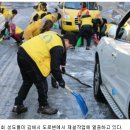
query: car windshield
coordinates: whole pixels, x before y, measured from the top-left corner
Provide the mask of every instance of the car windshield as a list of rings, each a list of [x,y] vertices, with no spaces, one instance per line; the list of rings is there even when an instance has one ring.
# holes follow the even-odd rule
[[[74,9],[79,10],[81,8],[80,3],[81,2],[65,2],[65,3],[64,7],[68,9]],[[86,2],[87,8],[90,10],[97,10],[98,8],[97,3],[95,2]]]

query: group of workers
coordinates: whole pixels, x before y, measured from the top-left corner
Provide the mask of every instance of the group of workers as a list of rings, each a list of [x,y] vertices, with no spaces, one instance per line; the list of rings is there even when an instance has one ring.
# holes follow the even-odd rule
[[[39,113],[53,115],[51,114],[56,114],[58,110],[50,106],[47,99],[48,99],[47,93],[48,91],[48,86],[46,78],[48,77],[51,72],[52,82],[52,86],[57,89],[60,85],[60,87],[65,88],[65,82],[61,74],[65,72],[66,56],[66,50],[73,47],[76,43],[76,39],[74,34],[72,33],[68,33],[62,36],[61,36],[57,33],[53,31],[49,31],[52,26],[54,22],[55,22],[62,17],[59,13],[46,13],[45,11],[41,10],[41,8],[46,10],[48,9],[42,8],[47,5],[45,4],[47,3],[41,2],[34,8],[36,9],[40,9],[33,17],[31,20],[29,25],[27,26],[22,35],[21,34],[17,34],[17,39],[15,33],[14,36],[17,41],[24,38],[24,43],[21,44],[18,49],[17,56],[18,66],[19,66],[23,81],[17,96],[15,99],[14,108],[13,106],[12,112],[17,113],[19,114],[27,111],[27,107],[25,107],[23,103],[26,98],[29,91],[33,84],[36,86],[38,94],[38,98],[39,106],[37,112]],[[15,27],[12,22],[12,27],[9,23],[10,28],[15,28]],[[39,13],[40,10],[40,15]]]
[[[20,44],[24,41],[22,40],[26,41],[30,39],[35,36],[39,35],[39,34],[49,30],[52,28],[54,22],[58,21],[61,17],[61,14],[57,12],[53,13],[47,12],[47,3],[45,2],[39,2],[38,5],[34,6],[35,11],[30,19],[30,24],[26,27],[24,31],[17,26],[13,23],[12,24],[12,20],[17,13],[17,10],[7,11],[7,9],[5,8],[0,8],[1,13],[5,16],[6,20],[5,27],[1,32],[1,36],[6,36],[2,38],[4,39],[6,39],[8,38],[8,34],[14,39],[15,39],[17,44]],[[107,29],[107,20],[103,18],[100,17],[102,16],[99,16],[93,20],[90,14],[90,11],[87,9],[86,2],[80,2],[81,8],[77,15],[77,16],[79,20],[79,32],[77,36],[77,40],[78,39],[81,37],[86,39],[86,50],[89,50],[90,48],[91,40],[93,35],[94,42],[97,44],[102,36],[104,36]]]
[[[78,13],[77,17],[78,17],[80,22],[79,25],[79,32],[77,38],[78,36],[78,40],[81,37],[86,39],[86,50],[89,50],[90,48],[92,36],[93,36],[93,41],[94,39],[95,44],[98,44],[100,39],[101,39],[101,37],[106,35],[107,27],[107,20],[104,18],[103,18],[99,15],[95,18],[93,20],[90,14],[90,11],[87,9],[86,2],[82,2],[80,3],[81,7],[80,11]]]
[[[2,31],[1,32],[1,36],[3,39],[7,39],[7,36],[10,37],[11,37],[16,40],[16,43],[20,44],[24,41],[22,40],[26,41],[30,39],[35,36],[40,35],[38,34],[42,33],[46,31],[49,31],[52,27],[54,22],[55,22],[61,18],[61,14],[57,12],[52,12],[54,13],[47,12],[47,7],[46,9],[47,4],[44,2],[39,2],[37,6],[34,6],[35,11],[30,19],[29,24],[25,29],[24,31],[17,26],[12,22],[12,20],[17,13],[17,10],[12,10],[12,12],[11,17],[7,16],[7,13],[6,14],[7,19],[10,19],[8,20],[6,20],[5,25]],[[3,8],[0,8],[1,9],[3,9],[3,11],[1,11],[1,13],[4,17],[5,16],[5,12],[10,12],[9,11],[5,11],[8,9],[1,7]],[[6,29],[9,32],[7,33],[6,34]],[[10,35],[7,35],[8,33]],[[10,22],[8,21],[10,20]]]
[[[51,74],[52,80],[52,86],[57,89],[60,85],[60,87],[65,88],[65,82],[62,76],[62,73],[65,73],[66,55],[66,50],[75,46],[77,41],[77,37],[75,37],[75,34],[70,32],[65,34],[62,36],[55,32],[50,30],[53,25],[53,23],[60,19],[61,17],[60,13],[54,12],[56,13],[51,13],[47,12],[47,7],[46,9],[47,4],[44,2],[39,2],[37,6],[33,7],[37,10],[36,11],[30,21],[30,23],[26,28],[25,30],[20,32],[21,33],[16,33],[16,26],[12,23],[7,22],[7,24],[4,28],[11,28],[12,30],[11,36],[19,43],[23,41],[23,38],[25,42],[19,46],[18,52],[17,55],[18,66],[19,66],[23,81],[17,96],[15,100],[14,106],[12,111],[19,114],[27,111],[27,107],[25,107],[23,102],[26,98],[29,91],[33,84],[36,86],[38,94],[38,98],[39,106],[37,111],[38,113],[47,114],[49,115],[56,114],[58,110],[50,106],[47,99],[48,99],[47,93],[48,91],[48,86],[46,78]],[[87,10],[85,2],[81,2],[81,9],[78,15],[80,21],[78,38],[82,36],[83,37],[85,37],[87,41],[87,45],[86,49],[89,49],[90,47],[92,32],[93,29],[92,20],[89,10]],[[98,34],[97,31],[96,33],[98,24],[104,25],[102,24],[103,22],[99,19],[97,19],[93,21],[95,28],[95,33]],[[12,15],[11,19],[17,14],[17,10],[12,10]],[[100,31],[102,27],[100,25]],[[99,37],[101,37],[100,35],[101,33],[100,32]]]
[[[2,17],[1,16],[2,20],[3,24],[4,23],[2,27],[1,26],[0,34],[0,38],[1,38],[5,39],[11,37],[9,35],[11,34],[9,33],[13,31],[11,29],[10,31],[10,26],[12,26],[11,23],[12,25],[12,21],[15,16],[16,14],[17,16],[17,12],[18,13],[16,9],[10,10],[9,10],[5,7],[1,5],[1,2],[0,4],[0,14]]]

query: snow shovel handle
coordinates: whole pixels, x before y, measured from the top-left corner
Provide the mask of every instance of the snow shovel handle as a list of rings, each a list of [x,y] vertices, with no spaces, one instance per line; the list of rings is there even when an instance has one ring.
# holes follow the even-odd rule
[[[72,93],[73,91],[66,85],[65,84],[65,88]]]

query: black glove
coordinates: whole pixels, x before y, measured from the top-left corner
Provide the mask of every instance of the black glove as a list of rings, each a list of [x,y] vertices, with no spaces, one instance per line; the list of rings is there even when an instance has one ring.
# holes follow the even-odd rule
[[[58,85],[58,84],[54,78],[52,76],[51,81],[51,83],[53,88],[57,88],[57,90],[59,86]]]
[[[63,75],[64,74],[66,73],[65,67],[61,67],[61,71]]]
[[[60,87],[65,88],[65,82],[62,78],[60,81],[58,81]]]

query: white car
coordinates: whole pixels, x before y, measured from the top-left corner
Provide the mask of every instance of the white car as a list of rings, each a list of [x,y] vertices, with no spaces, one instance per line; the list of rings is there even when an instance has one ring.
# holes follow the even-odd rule
[[[114,25],[109,29],[108,33],[108,37],[103,37],[97,47],[97,50],[95,54],[95,60],[94,79],[94,95],[96,100],[98,101],[107,100],[107,101],[114,112],[117,116],[119,118],[130,118],[130,24],[130,10],[121,21],[118,26]]]
[[[3,30],[4,29],[5,21],[6,21],[4,16],[2,16],[4,15],[0,13],[0,33],[2,29]]]

